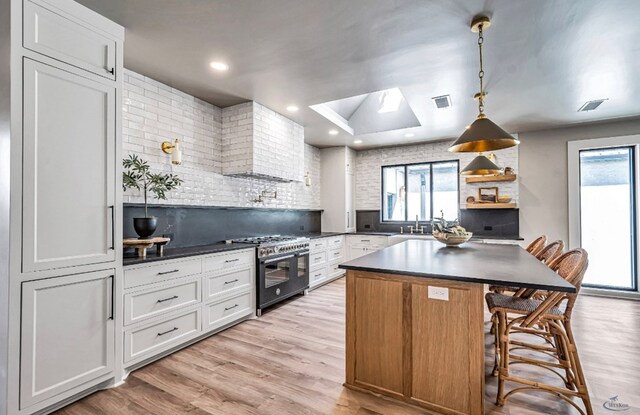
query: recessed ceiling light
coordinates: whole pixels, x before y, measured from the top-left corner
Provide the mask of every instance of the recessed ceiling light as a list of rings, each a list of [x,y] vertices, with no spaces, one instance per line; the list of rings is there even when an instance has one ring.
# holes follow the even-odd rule
[[[578,112],[582,112],[591,111],[596,109],[605,101],[609,99],[599,99],[595,100],[587,101],[584,105],[579,108]]]
[[[406,133],[404,136],[404,137],[409,138],[413,137],[416,135],[413,133]]]
[[[331,135],[337,135],[339,132],[337,130],[333,129],[331,131],[330,129],[328,133]]]
[[[287,111],[292,112],[297,112],[299,109],[299,107],[294,105],[290,105],[286,107]]]
[[[354,142],[352,143],[356,144],[360,144],[364,141],[360,140],[354,140]]]
[[[214,61],[210,63],[210,67],[215,70],[220,71],[227,71],[229,68],[228,64],[224,63],[225,62]]]

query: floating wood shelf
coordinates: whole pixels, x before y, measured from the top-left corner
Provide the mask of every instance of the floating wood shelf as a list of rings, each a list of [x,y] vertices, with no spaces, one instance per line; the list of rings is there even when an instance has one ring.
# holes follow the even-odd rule
[[[495,175],[493,176],[489,176],[469,177],[465,178],[466,183],[476,183],[497,182],[508,182],[515,181],[518,175]]]
[[[466,208],[469,209],[512,209],[517,207],[517,203],[467,203]]]

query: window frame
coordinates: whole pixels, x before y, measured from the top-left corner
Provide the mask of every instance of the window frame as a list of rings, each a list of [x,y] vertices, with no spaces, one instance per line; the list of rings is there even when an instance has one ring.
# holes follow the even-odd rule
[[[416,222],[408,219],[408,203],[405,203],[404,212],[405,220],[388,220],[384,218],[384,199],[385,195],[384,172],[385,168],[404,167],[404,183],[405,193],[408,194],[408,175],[409,167],[413,166],[428,165],[430,169],[429,186],[429,202],[431,214],[433,218],[433,165],[440,164],[455,163],[457,174],[456,186],[457,198],[457,217],[460,217],[460,159],[449,159],[451,160],[432,161],[409,163],[382,165],[380,169],[380,223],[389,224],[397,224],[404,225]],[[430,226],[431,219],[420,221],[417,222],[421,223],[425,223]]]
[[[635,205],[632,209],[631,233],[633,254],[632,265],[635,280],[633,289],[595,285],[584,285],[581,291],[587,294],[619,298],[640,298],[640,277],[639,273],[640,249],[638,226],[640,215],[640,204],[638,187],[640,183],[640,166],[636,163],[640,162],[640,134],[614,137],[571,141],[567,142],[568,179],[569,249],[581,247],[581,185],[580,152],[586,150],[607,149],[629,147],[633,148],[632,161],[634,169],[632,173],[632,201]]]

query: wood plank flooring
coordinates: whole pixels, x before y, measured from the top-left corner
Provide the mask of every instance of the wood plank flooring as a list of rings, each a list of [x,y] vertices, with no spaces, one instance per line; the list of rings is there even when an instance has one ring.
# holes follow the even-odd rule
[[[404,415],[425,414],[429,412],[388,399],[348,390],[341,386],[344,379],[344,343],[345,281],[341,279],[272,309],[258,319],[248,321],[202,341],[132,373],[122,386],[93,394],[59,411],[63,415],[103,414],[284,415],[326,414],[341,415]],[[619,395],[618,401],[632,406],[624,414],[640,414],[640,302],[582,296],[574,312],[574,327],[580,354],[591,393],[595,414],[612,414],[601,405],[610,398]],[[544,393],[517,393],[501,408],[494,405],[496,381],[490,374],[492,363],[492,340],[486,324],[486,414],[576,414],[575,410],[559,399]],[[536,369],[520,368],[519,373],[548,382],[559,382]]]

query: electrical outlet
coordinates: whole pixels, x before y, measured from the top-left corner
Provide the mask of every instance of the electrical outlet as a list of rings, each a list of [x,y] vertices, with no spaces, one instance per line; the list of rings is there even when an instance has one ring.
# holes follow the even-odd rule
[[[493,227],[491,226],[484,226],[484,230],[487,231],[492,231],[493,229]]]
[[[364,227],[366,229],[370,229],[371,227],[371,225],[369,224],[365,224]]]
[[[448,288],[440,287],[429,286],[428,289],[428,298],[431,299],[447,301],[449,300],[449,292]]]

